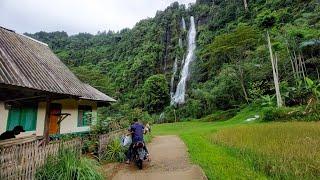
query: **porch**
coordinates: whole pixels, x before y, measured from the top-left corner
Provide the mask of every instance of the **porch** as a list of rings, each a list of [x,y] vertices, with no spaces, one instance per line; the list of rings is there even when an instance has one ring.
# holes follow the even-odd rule
[[[89,125],[97,119],[97,102],[83,99],[74,96],[52,93],[29,89],[30,88],[23,88],[5,85],[0,84],[0,134],[8,130],[12,130],[16,126],[21,124],[26,132],[16,136],[17,138],[30,137],[25,139],[25,140],[34,138],[45,137],[46,140],[51,135],[89,131],[90,129]],[[0,141],[2,145],[4,143]]]

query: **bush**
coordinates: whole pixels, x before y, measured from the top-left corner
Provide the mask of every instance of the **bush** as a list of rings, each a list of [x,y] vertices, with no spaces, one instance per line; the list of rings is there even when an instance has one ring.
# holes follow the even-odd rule
[[[107,149],[102,158],[102,160],[105,160],[109,162],[123,162],[125,159],[125,153],[127,149],[121,145],[120,140],[118,139],[114,139],[107,145]]]
[[[224,121],[229,119],[235,116],[237,112],[237,109],[230,109],[232,110],[222,111],[218,111],[213,114],[207,116],[199,120],[202,121],[208,122],[217,121]]]
[[[320,118],[320,112],[319,110],[311,112],[312,113],[305,113],[303,107],[283,107],[279,108],[265,108],[263,111],[263,121],[318,121]]]
[[[89,138],[84,138],[83,141],[82,152],[83,154],[90,153],[96,154],[98,149],[98,140],[96,138],[92,137],[87,137]]]
[[[99,171],[99,167],[96,161],[86,158],[81,157],[80,154],[68,149],[64,149],[59,151],[57,155],[48,157],[45,164],[36,172],[36,179],[55,180],[64,180],[71,179],[86,180],[91,179],[100,180],[104,179],[103,175]]]
[[[176,116],[177,114],[179,118],[177,119],[194,118],[198,118],[202,117],[204,112],[202,108],[201,107],[201,102],[198,100],[192,99],[188,99],[186,103],[178,109],[177,108]]]
[[[154,75],[148,78],[145,82],[143,88],[144,93],[143,96],[144,107],[151,113],[158,112],[162,111],[165,106],[169,104],[170,100],[168,83],[164,75],[160,74],[156,75]]]
[[[167,106],[166,108],[165,106],[164,112],[162,115],[161,113],[159,117],[158,115],[156,122],[159,123],[170,123],[175,122],[175,120],[179,121],[178,120],[177,118],[179,117],[176,117],[175,119],[175,114],[177,115],[177,113],[174,106]]]

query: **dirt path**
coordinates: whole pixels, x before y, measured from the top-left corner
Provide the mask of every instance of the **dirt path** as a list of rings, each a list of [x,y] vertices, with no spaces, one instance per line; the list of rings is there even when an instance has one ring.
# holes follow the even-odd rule
[[[127,179],[135,180],[180,180],[203,180],[207,179],[203,172],[201,168],[195,165],[190,164],[188,157],[187,150],[185,145],[178,136],[158,136],[153,139],[152,143],[148,144],[148,149],[150,152],[152,161],[144,163],[143,170],[138,170],[136,166],[132,163],[129,165],[125,165],[123,164],[118,167],[118,171],[113,175],[112,180],[129,180]]]

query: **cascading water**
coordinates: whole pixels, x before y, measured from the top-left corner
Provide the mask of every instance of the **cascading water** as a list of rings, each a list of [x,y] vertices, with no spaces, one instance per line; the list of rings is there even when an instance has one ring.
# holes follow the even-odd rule
[[[180,37],[178,43],[178,44],[181,49],[183,47],[182,43],[182,39]]]
[[[185,61],[185,54],[184,53],[182,60],[181,65],[182,67]]]
[[[165,114],[166,113],[162,112],[159,117],[158,122],[159,123],[163,123],[165,118]]]
[[[173,98],[174,92],[174,81],[177,70],[177,61],[178,61],[176,57],[173,67],[173,73],[171,79],[170,86],[170,90],[171,100]]]
[[[182,16],[182,28],[185,32],[186,31],[186,27],[185,20]]]
[[[189,68],[191,63],[194,59],[194,52],[196,48],[196,42],[195,44],[196,36],[196,30],[195,25],[194,18],[192,15],[190,18],[190,28],[188,34],[188,49],[187,56],[184,62],[183,69],[182,68],[180,80],[177,86],[176,91],[174,95],[171,100],[171,104],[183,104],[185,101],[186,84],[189,76]]]

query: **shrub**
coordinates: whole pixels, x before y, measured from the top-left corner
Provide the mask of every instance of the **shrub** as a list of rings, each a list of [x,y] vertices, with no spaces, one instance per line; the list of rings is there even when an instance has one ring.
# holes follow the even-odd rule
[[[177,113],[175,107],[173,106],[167,106],[166,108],[165,106],[164,113],[157,118],[157,123],[165,123],[163,122],[171,123],[176,121],[176,120],[178,121]]]
[[[199,120],[207,122],[218,121],[224,121],[229,119],[235,116],[237,112],[237,109],[230,109],[232,110],[222,111],[218,111],[213,114],[207,116]]]
[[[160,74],[156,75],[154,75],[148,78],[145,82],[143,88],[144,93],[143,94],[143,100],[145,109],[152,113],[162,111],[165,106],[169,104],[170,98],[169,93],[169,89],[167,81],[164,75]]]
[[[275,96],[265,95],[266,96],[261,96],[261,101],[260,99],[261,103],[261,106],[264,107],[271,107],[275,105]]]
[[[98,141],[97,139],[92,137],[87,137],[89,138],[84,138],[83,140],[82,153],[97,153],[98,145]]]
[[[109,132],[110,131],[109,127],[109,123],[108,120],[99,120],[98,119],[97,124],[91,126],[91,133],[94,134],[104,134]]]
[[[119,139],[114,139],[107,145],[107,149],[102,158],[102,160],[105,160],[109,162],[123,162],[125,160],[125,156],[126,148],[122,146]]]
[[[177,119],[194,118],[198,118],[202,117],[204,112],[202,108],[201,107],[201,102],[198,100],[192,99],[188,99],[186,103],[178,109],[177,108],[176,116],[177,114],[179,118]]]
[[[71,179],[86,180],[91,179],[100,180],[104,179],[103,175],[99,171],[99,167],[96,161],[86,158],[80,156],[80,154],[68,149],[64,149],[59,151],[57,155],[48,157],[45,164],[36,172],[36,179],[57,180],[64,180]]]
[[[320,118],[320,114],[319,110],[314,111],[310,113],[305,113],[303,107],[283,107],[279,108],[265,108],[263,111],[263,121],[318,121]]]

